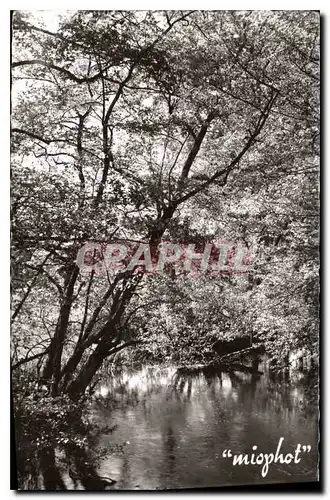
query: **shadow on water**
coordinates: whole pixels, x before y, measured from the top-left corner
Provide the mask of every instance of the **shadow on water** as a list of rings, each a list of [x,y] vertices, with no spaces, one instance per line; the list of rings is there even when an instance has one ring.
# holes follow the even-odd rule
[[[108,477],[101,477],[97,471],[97,461],[93,462],[95,459],[85,449],[72,446],[68,446],[62,451],[46,448],[39,451],[32,464],[33,468],[26,476],[21,488],[19,489],[26,490],[87,490],[98,491],[110,489],[116,482]]]
[[[94,409],[96,418],[102,423],[110,418],[119,425],[110,440],[106,435],[99,440],[104,447],[113,441],[128,441],[123,457],[115,456],[102,463],[99,470],[103,473],[110,472],[117,482],[114,489],[162,489],[305,481],[316,480],[318,456],[317,450],[318,432],[317,406],[311,407],[306,399],[306,389],[309,373],[290,372],[289,377],[283,374],[271,375],[267,363],[259,365],[263,374],[219,371],[205,371],[198,367],[188,370],[177,370],[173,368],[145,368],[135,373],[124,373],[116,379],[104,380],[98,389]],[[299,465],[272,465],[266,478],[261,477],[260,466],[233,467],[231,462],[222,458],[222,451],[227,448],[240,453],[251,453],[254,445],[264,453],[275,452],[280,437],[284,437],[286,454],[293,451],[299,443],[312,445],[312,451],[309,456],[305,456]]]
[[[317,460],[318,419],[316,406],[309,413],[303,410],[306,406],[306,384],[310,373],[292,373],[288,376],[273,375],[264,363],[262,370],[264,375],[248,373],[215,371],[202,373],[198,368],[186,373],[173,367],[163,368],[144,368],[136,372],[123,372],[99,384],[91,406],[90,419],[100,427],[116,425],[116,429],[111,433],[101,432],[96,439],[90,441],[89,447],[66,446],[61,451],[45,449],[40,451],[22,489],[65,490],[98,490],[117,489],[122,490],[188,488],[287,482],[314,481],[317,477]],[[312,445],[312,453],[303,457],[299,465],[271,464],[267,478],[261,478],[261,467],[254,465],[233,467],[232,461],[222,458],[222,450],[229,449],[236,453],[251,453],[253,445],[264,453],[275,452],[280,437],[284,438],[285,453],[292,452],[298,443]],[[107,450],[108,454],[99,459],[99,450]]]

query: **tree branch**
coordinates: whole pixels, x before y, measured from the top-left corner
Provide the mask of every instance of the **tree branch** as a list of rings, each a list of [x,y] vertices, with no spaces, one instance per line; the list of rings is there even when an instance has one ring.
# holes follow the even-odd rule
[[[251,134],[247,142],[240,152],[227,167],[223,169],[216,172],[209,179],[199,186],[173,202],[173,205],[177,206],[191,198],[193,196],[202,191],[207,187],[215,182],[219,178],[224,175],[224,178],[221,184],[223,187],[227,182],[229,174],[233,169],[237,165],[241,159],[254,143],[256,139],[260,133],[268,117],[272,107],[275,100],[278,95],[278,91],[272,91],[272,95],[261,114],[260,115],[254,130]]]
[[[49,280],[50,282],[54,284],[58,291],[60,296],[62,297],[64,292],[60,284],[55,277],[51,276],[46,270],[42,268],[39,273],[39,275],[41,271]],[[38,270],[38,268],[39,267],[28,264],[26,264],[28,268],[35,270]]]
[[[189,154],[183,167],[178,186],[179,192],[183,186],[184,182],[187,178],[189,174],[190,169],[199,151],[209,126],[212,121],[216,116],[216,112],[212,110],[209,114],[196,137],[192,148]]]
[[[49,353],[49,348],[50,350],[49,346],[45,351],[42,352],[25,358],[12,365],[11,369],[14,370],[18,368],[20,366],[31,361],[39,358]]]
[[[46,68],[55,70],[61,73],[69,79],[79,84],[86,83],[91,83],[96,81],[101,78],[103,74],[109,67],[109,66],[102,69],[102,71],[91,77],[78,77],[70,71],[53,63],[44,61],[40,59],[35,59],[31,60],[26,60],[16,61],[12,63],[12,68],[23,66],[38,65],[46,67]]]
[[[134,345],[143,344],[147,342],[140,340],[132,340],[120,345],[121,346],[116,347],[108,352],[107,357],[114,354],[127,347]]]
[[[27,135],[31,137],[47,144],[49,144],[53,141],[51,139],[47,139],[35,133],[19,128],[12,128],[11,131],[13,133],[18,133]]]

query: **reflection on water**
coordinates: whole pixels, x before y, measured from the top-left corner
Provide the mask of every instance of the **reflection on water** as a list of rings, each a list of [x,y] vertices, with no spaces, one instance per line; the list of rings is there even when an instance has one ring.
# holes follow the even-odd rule
[[[111,477],[102,477],[97,470],[96,461],[92,459],[92,454],[85,449],[75,446],[69,445],[62,450],[49,448],[41,449],[36,456],[30,458],[30,467],[25,467],[25,475],[18,489],[27,490],[90,490],[97,491],[111,489],[114,483]]]
[[[313,481],[317,480],[317,460],[318,422],[317,411],[304,412],[304,391],[310,372],[293,372],[284,376],[270,376],[266,363],[258,368],[265,372],[262,376],[238,373],[212,373],[199,368],[184,373],[172,368],[144,368],[137,372],[124,372],[100,383],[91,406],[91,420],[103,428],[117,426],[113,433],[103,433],[91,440],[92,450],[67,446],[65,450],[43,450],[37,457],[31,458],[31,466],[22,489],[65,489],[76,490],[192,488],[264,483]],[[231,450],[232,454],[247,453],[251,455],[253,446],[257,446],[258,453],[275,453],[280,437],[284,438],[282,452],[294,454],[297,444],[312,446],[311,453],[302,454],[299,464],[270,464],[267,476],[262,478],[260,465],[233,465],[231,460],[222,456],[223,450]],[[108,454],[100,461],[91,457],[99,457],[99,450],[107,450]]]
[[[117,482],[114,489],[157,489],[205,487],[272,482],[314,481],[317,477],[317,414],[307,415],[301,411],[304,396],[302,374],[272,381],[267,373],[260,377],[240,373],[204,375],[197,373],[185,376],[175,375],[175,369],[146,368],[135,374],[123,374],[121,378],[103,383],[97,393],[94,416],[100,423],[118,422],[118,427],[112,436],[102,436],[100,442],[104,447],[114,442],[127,442],[123,455],[112,455],[102,462],[99,471],[102,475],[111,475]],[[284,438],[282,451],[293,454],[298,443],[312,445],[310,454],[303,455],[299,464],[271,464],[266,479],[261,477],[261,467],[256,465],[233,466],[231,460],[222,458],[222,450],[229,449],[234,453],[252,453],[252,446],[256,445],[260,453],[275,453],[280,436]]]

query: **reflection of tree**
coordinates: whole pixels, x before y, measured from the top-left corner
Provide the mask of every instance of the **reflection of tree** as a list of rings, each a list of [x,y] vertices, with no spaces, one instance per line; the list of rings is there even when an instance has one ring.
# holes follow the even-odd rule
[[[40,471],[43,477],[44,483],[44,488],[47,490],[65,490],[66,488],[61,476],[59,468],[56,466],[55,457],[55,449],[47,449],[41,450],[40,455]]]
[[[116,482],[110,478],[102,477],[97,473],[96,468],[96,464],[93,463],[93,459],[87,452],[84,448],[72,448],[68,455],[67,455],[71,461],[70,475],[73,481],[75,477],[75,482],[80,481],[86,490],[104,490],[113,485]]]
[[[206,385],[212,396],[215,396],[218,387],[221,388],[223,384],[223,375],[224,373],[230,382],[232,388],[238,388],[242,386],[248,391],[251,397],[251,389],[254,390],[259,379],[259,375],[251,376],[246,377],[243,373],[243,378],[235,372],[229,372],[217,370],[206,370],[205,372],[203,368],[199,368],[192,371],[189,370],[189,375],[182,371],[178,371],[173,379],[172,388],[175,394],[182,397],[184,396],[187,400],[191,400],[192,392],[193,382],[200,381]]]
[[[131,453],[126,456],[122,467],[121,474],[125,481],[136,481],[136,473],[144,475],[143,469],[153,468],[153,480],[163,485],[174,484],[179,470],[186,467],[182,453],[199,457],[199,453],[208,453],[214,457],[218,453],[224,443],[246,443],[247,451],[251,451],[251,443],[259,446],[269,434],[272,440],[279,426],[291,428],[295,425],[300,399],[304,399],[300,381],[285,383],[281,374],[272,378],[264,366],[264,375],[260,377],[249,373],[220,371],[203,373],[202,368],[195,367],[194,373],[186,374],[180,369],[172,378],[168,374],[167,383],[160,384],[156,376],[148,378],[147,384],[142,389],[143,398],[138,390],[139,403],[130,416],[130,424],[137,422],[136,430],[132,431],[132,441],[139,443],[139,454]],[[122,409],[117,422],[121,429],[121,419],[125,419],[126,408]],[[151,437],[154,448],[150,448],[142,442],[147,441]],[[125,390],[129,391],[131,384],[125,384]],[[121,432],[125,435],[126,423]]]
[[[132,430],[133,450],[125,459],[127,463],[122,467],[121,474],[126,484],[136,484],[132,481],[143,482],[145,470],[152,472],[151,483],[165,487],[176,487],[180,478],[187,477],[195,484],[193,475],[195,470],[199,480],[203,481],[199,475],[205,466],[212,469],[212,457],[217,457],[225,447],[236,447],[243,452],[251,452],[252,443],[261,446],[268,438],[273,441],[277,438],[279,429],[283,429],[286,441],[290,442],[290,433],[297,421],[298,401],[301,395],[300,386],[295,384],[284,384],[281,377],[271,381],[267,369],[262,377],[247,373],[235,372],[202,373],[201,369],[196,367],[195,372],[186,374],[179,370],[173,378],[168,377],[168,383],[163,385],[158,395],[159,385],[150,382],[150,389],[144,388],[144,394],[153,393],[153,398],[140,398],[139,408],[133,409],[130,418],[130,426],[137,430]],[[226,471],[233,482],[242,480],[242,472]],[[125,436],[127,424],[124,424],[121,433]],[[120,418],[126,418],[123,411],[118,421],[120,430]]]
[[[191,396],[192,382],[192,377],[189,377],[188,379],[188,383],[187,396],[189,400]]]
[[[166,459],[167,469],[168,474],[171,475],[174,473],[175,467],[175,457],[177,444],[175,434],[173,428],[172,420],[169,420],[166,425],[165,431],[163,436],[164,444],[164,458]]]
[[[125,370],[113,376],[103,379],[100,387],[96,389],[96,398],[100,404],[100,408],[105,407],[111,408],[119,405],[123,408],[129,406],[134,406],[143,403],[144,399],[154,394],[161,392],[164,385],[168,385],[170,382],[172,370],[156,367],[146,367],[137,372]],[[102,394],[101,387],[106,389],[106,394]]]
[[[173,395],[181,400],[191,400],[196,382],[205,384],[213,397],[220,394],[224,377],[228,380],[231,388],[235,390],[240,402],[244,405],[254,405],[256,410],[281,412],[284,408],[290,412],[297,406],[292,395],[293,384],[300,394],[298,402],[303,400],[304,396],[303,391],[304,384],[311,384],[310,380],[315,380],[315,373],[308,372],[301,374],[299,379],[294,371],[286,372],[277,372],[269,371],[264,363],[264,375],[260,376],[258,372],[251,373],[242,371],[230,370],[225,370],[215,366],[197,366],[181,368],[176,371],[172,378],[167,373],[167,383]],[[124,407],[140,404],[142,390],[146,401],[150,395],[161,391],[164,384],[160,382],[159,370],[150,370],[146,379],[138,387],[130,387],[127,380],[120,379],[109,381],[109,392],[107,397],[102,399],[102,405],[108,398],[110,403],[115,395],[120,393]],[[166,377],[166,373],[161,373],[162,377]]]
[[[121,468],[121,477],[124,478],[130,478],[131,474],[131,462],[130,457],[126,454],[124,454],[123,457]]]
[[[110,478],[100,476],[97,472],[97,463],[94,456],[85,449],[71,445],[66,447],[64,457],[57,459],[55,450],[51,448],[44,448],[38,452],[38,457],[34,457],[29,477],[26,477],[24,481],[24,489],[34,490],[43,489],[49,491],[56,490],[79,489],[92,490],[98,491],[107,489],[116,483]],[[72,480],[72,484],[69,484],[64,480],[65,472],[68,472],[68,476]]]
[[[224,376],[230,381],[231,393],[234,389],[239,401],[245,410],[250,407],[263,412],[281,412],[286,411],[291,412],[302,404],[304,396],[303,391],[304,384],[311,378],[311,374],[306,374],[302,379],[296,380],[292,374],[273,373],[267,371],[261,378],[259,374],[244,374],[246,373],[220,371],[212,373],[210,371],[204,372],[202,366],[186,373],[182,370],[179,370],[173,380],[172,389],[176,395],[188,400],[192,398],[192,391],[194,384],[198,381],[204,383],[208,389],[210,396],[213,397],[219,392],[219,397],[225,398],[226,397],[221,391]],[[293,378],[296,393],[298,391],[299,396],[293,396]]]

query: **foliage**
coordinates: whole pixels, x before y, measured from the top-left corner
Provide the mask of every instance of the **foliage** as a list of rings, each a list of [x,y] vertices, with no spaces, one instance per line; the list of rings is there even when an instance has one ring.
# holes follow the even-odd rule
[[[78,400],[95,379],[106,361],[125,362],[124,349],[129,348],[142,361],[205,362],[211,355],[211,344],[218,337],[230,338],[251,333],[260,335],[271,355],[284,360],[290,350],[304,348],[318,354],[318,207],[319,43],[319,17],[316,12],[294,11],[77,11],[62,13],[53,32],[43,22],[42,14],[16,11],[13,17],[12,213],[13,295],[12,362],[17,370],[29,362],[55,397],[66,394]],[[86,241],[107,241],[114,237],[147,241],[155,247],[162,240],[199,242],[220,239],[243,243],[253,255],[253,264],[247,275],[194,280],[182,274],[170,277],[148,277],[135,272],[99,277],[80,273],[74,261],[79,249]]]
[[[102,458],[113,451],[110,446],[107,450],[97,447],[97,437],[101,434],[112,432],[114,427],[97,425],[90,417],[90,410],[86,402],[82,400],[78,404],[73,402],[67,395],[63,395],[55,397],[45,394],[45,388],[37,388],[33,374],[25,373],[12,377],[13,387],[13,406],[15,422],[16,452],[18,479],[19,488],[22,488],[27,477],[36,475],[36,465],[56,449],[58,454],[63,455],[62,462],[68,464],[72,459],[72,454],[76,457],[85,457],[93,451],[93,457],[88,457],[94,465]]]

